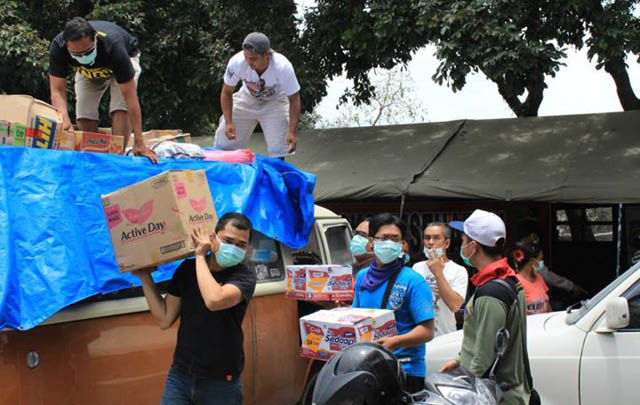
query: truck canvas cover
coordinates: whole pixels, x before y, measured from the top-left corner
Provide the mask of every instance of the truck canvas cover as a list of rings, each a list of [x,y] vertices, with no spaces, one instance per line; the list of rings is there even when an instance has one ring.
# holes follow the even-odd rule
[[[256,230],[293,248],[300,248],[306,244],[313,222],[315,176],[279,160],[258,156],[253,164],[234,164],[193,160],[163,160],[155,166],[145,158],[134,158],[115,155],[45,150],[15,147],[0,147],[0,288],[0,329],[8,327],[25,330],[35,326],[66,306],[97,294],[104,294],[139,285],[138,278],[128,273],[120,273],[116,263],[100,196],[168,170],[205,169],[216,211],[221,216],[227,212],[242,212],[250,218]],[[153,275],[157,282],[170,279],[179,262],[160,267]]]

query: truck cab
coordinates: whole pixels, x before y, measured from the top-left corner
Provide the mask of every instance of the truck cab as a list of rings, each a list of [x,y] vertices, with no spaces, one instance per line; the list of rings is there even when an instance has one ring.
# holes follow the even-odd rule
[[[87,299],[61,310],[38,326],[27,331],[9,330],[0,331],[0,396],[4,402],[17,405],[48,404],[109,404],[120,403],[159,404],[176,343],[179,320],[170,329],[162,330],[155,324],[141,290],[133,287],[129,289]],[[247,255],[247,265],[256,271],[258,279],[255,292],[246,313],[243,325],[244,337],[245,365],[242,377],[246,404],[295,404],[301,399],[309,374],[309,360],[300,357],[299,316],[308,310],[303,303],[285,298],[287,265],[308,263],[329,264],[351,264],[352,259],[349,248],[351,229],[347,220],[320,206],[314,206],[314,223],[307,246],[296,251],[256,231],[252,234],[251,247]],[[159,283],[160,290],[167,284]]]

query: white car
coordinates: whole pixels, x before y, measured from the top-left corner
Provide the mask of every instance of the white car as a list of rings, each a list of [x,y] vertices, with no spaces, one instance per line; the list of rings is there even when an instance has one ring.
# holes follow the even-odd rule
[[[595,296],[578,307],[567,312],[558,312],[529,316],[527,320],[528,348],[534,383],[544,405],[591,405],[616,404],[625,405],[640,404],[640,262],[620,276]],[[462,330],[436,338],[427,345],[426,353],[428,378],[430,373],[438,371],[442,364],[456,357],[461,347]]]

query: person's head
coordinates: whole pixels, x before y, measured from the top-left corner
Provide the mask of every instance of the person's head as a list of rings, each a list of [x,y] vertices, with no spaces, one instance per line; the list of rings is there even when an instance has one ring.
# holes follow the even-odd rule
[[[397,217],[387,213],[379,214],[371,218],[369,225],[369,235],[373,240],[373,250],[379,265],[388,264],[401,257],[404,248],[406,244],[405,238],[406,230],[404,223]]]
[[[252,69],[258,72],[263,72],[268,67],[270,55],[270,40],[265,34],[258,32],[254,32],[247,35],[242,44],[244,56],[247,62]]]
[[[504,223],[500,217],[493,213],[477,209],[463,222],[459,221],[453,221],[449,223],[452,228],[463,232],[462,237],[462,244],[460,250],[460,254],[466,265],[478,268],[482,268],[489,263],[501,259],[504,254],[506,235],[506,229]]]
[[[226,213],[219,219],[215,229],[215,236],[220,243],[220,247],[215,256],[217,263],[222,267],[230,267],[238,264],[244,260],[251,238],[252,226],[250,221],[245,215],[238,213]]]
[[[65,24],[63,35],[63,40],[65,41],[66,47],[70,55],[81,64],[89,65],[93,63],[97,55],[97,34],[94,28],[84,19],[80,17],[75,17]]]
[[[510,248],[507,257],[509,265],[512,268],[517,272],[528,272],[539,271],[544,265],[542,251],[537,243],[528,243],[520,241]]]
[[[369,236],[369,218],[367,218],[359,223],[357,227],[354,230],[354,234],[351,240],[350,247],[352,255],[357,259],[362,256],[372,252],[373,247],[372,240]]]
[[[451,228],[446,224],[439,222],[433,222],[428,224],[423,233],[423,243],[425,251],[425,256],[429,259],[429,252],[435,253],[438,256],[446,257],[447,250],[450,246],[451,240]]]

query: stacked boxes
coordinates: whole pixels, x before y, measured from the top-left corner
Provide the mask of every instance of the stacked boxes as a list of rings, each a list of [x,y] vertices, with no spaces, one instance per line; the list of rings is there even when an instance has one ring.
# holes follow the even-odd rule
[[[354,295],[354,278],[352,274],[352,268],[349,266],[333,265],[300,265],[298,266],[287,266],[286,270],[287,278],[287,288],[286,297],[301,300],[317,301],[352,300]]]
[[[62,130],[63,121],[60,112],[54,107],[30,96],[22,95],[0,95],[0,120],[10,123],[0,125],[0,144],[18,146],[24,146],[40,148],[55,149],[57,145],[56,140]]]
[[[304,317],[300,318],[300,332],[302,341],[301,350],[301,356],[323,360],[327,360],[336,353],[353,344],[378,340],[378,339],[397,335],[397,329],[393,310],[354,308],[337,308],[332,310],[321,310]]]
[[[194,228],[201,227],[208,235],[214,232],[217,218],[205,172],[201,170],[182,170],[180,171],[168,171],[143,181],[102,196],[102,201],[118,267],[122,272],[155,266],[180,259],[192,255],[194,251],[191,235]]]

